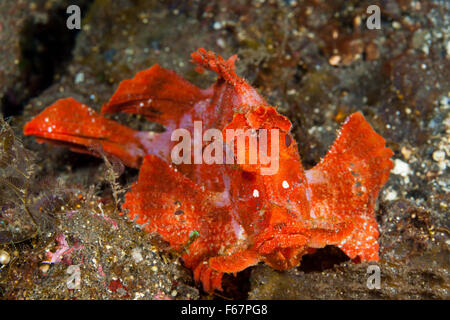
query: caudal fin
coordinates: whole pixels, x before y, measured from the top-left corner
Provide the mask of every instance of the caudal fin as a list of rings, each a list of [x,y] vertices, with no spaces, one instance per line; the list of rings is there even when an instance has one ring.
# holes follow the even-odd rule
[[[92,154],[98,156],[98,154],[95,150],[99,148],[108,155],[112,155],[118,158],[127,166],[138,168],[145,154],[144,148],[137,137],[135,131],[116,122],[106,118],[98,114],[94,110],[72,98],[58,100],[52,105],[48,107],[24,126],[24,135],[34,135],[39,142],[48,142],[57,145],[67,146],[74,151],[84,153]]]
[[[375,132],[359,111],[351,115],[344,124],[335,142],[328,153],[320,163],[306,173],[307,180],[310,188],[310,197],[312,208],[312,214],[317,218],[328,218],[334,216],[338,218],[351,219],[355,228],[353,232],[338,245],[351,259],[358,257],[362,260],[378,260],[378,229],[375,217],[374,206],[380,190],[386,182],[393,165],[389,158],[393,155],[392,151],[385,147],[385,140]]]

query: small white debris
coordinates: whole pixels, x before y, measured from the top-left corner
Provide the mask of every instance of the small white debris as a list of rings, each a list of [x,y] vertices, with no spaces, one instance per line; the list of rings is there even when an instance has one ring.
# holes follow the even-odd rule
[[[135,248],[131,251],[131,255],[133,259],[136,263],[138,263],[144,260],[141,253],[141,249],[137,248]]]
[[[401,28],[401,24],[399,22],[395,21],[392,23],[392,27],[395,29],[400,29]]]
[[[75,81],[74,79],[75,84],[78,84],[84,82],[85,76],[84,78],[84,73],[80,72],[81,73],[77,73],[75,77]]]
[[[399,159],[395,159],[394,162],[394,167],[392,171],[393,174],[400,175],[404,177],[409,176],[407,175],[411,174],[411,170],[408,163],[405,162]]]
[[[447,56],[448,58],[450,55],[450,40],[447,40],[446,46],[446,50]]]
[[[259,191],[255,189],[253,191],[253,197],[258,198],[259,196]]]
[[[226,43],[224,39],[222,38],[218,38],[216,42],[219,47],[224,48],[226,47]]]
[[[385,193],[385,197],[384,197],[386,201],[391,201],[396,200],[398,195],[396,191],[394,190],[387,190]]]
[[[442,162],[444,161],[446,156],[445,151],[441,150],[436,150],[438,151],[434,151],[432,156],[435,161],[438,162]]]
[[[341,60],[341,56],[337,55],[334,55],[329,58],[329,64],[333,66],[335,66],[339,64]]]
[[[216,21],[215,23],[214,21],[213,28],[216,30],[218,30],[222,28],[222,24],[220,22]]]
[[[283,181],[282,183],[282,187],[285,189],[289,188],[289,183],[287,181]]]
[[[135,292],[134,300],[138,300],[144,297],[145,295],[144,293],[138,292],[136,294]]]
[[[409,149],[403,146],[401,149],[401,152],[405,159],[407,160],[411,157],[412,151]]]
[[[3,250],[0,250],[0,264],[3,265],[7,265],[10,261],[10,257],[9,253]]]

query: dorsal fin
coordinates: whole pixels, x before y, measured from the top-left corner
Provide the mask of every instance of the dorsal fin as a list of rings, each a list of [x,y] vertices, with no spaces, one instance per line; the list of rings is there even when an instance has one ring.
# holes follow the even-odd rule
[[[156,64],[150,68],[136,74],[134,78],[122,81],[114,94],[108,102],[102,107],[102,113],[124,112],[144,115],[148,120],[158,122],[164,125],[171,120],[176,120],[182,117],[184,113],[192,109],[198,101],[208,98],[210,94],[184,79],[173,71],[166,69]]]
[[[213,51],[207,51],[203,48],[199,48],[199,49],[191,54],[192,62],[197,64],[201,68],[205,68],[214,72],[218,74],[218,76],[222,78],[229,83],[236,87],[245,83],[243,79],[237,76],[235,72],[235,62],[238,58],[237,54],[232,56],[227,60],[223,59],[220,55],[216,55]],[[202,71],[202,69],[197,69],[198,71]]]

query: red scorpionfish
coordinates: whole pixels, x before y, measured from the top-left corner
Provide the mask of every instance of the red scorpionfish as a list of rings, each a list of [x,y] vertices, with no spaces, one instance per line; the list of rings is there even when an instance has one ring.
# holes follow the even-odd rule
[[[199,49],[191,55],[199,72],[208,69],[218,74],[218,80],[208,89],[200,89],[173,72],[157,65],[136,74],[133,79],[123,81],[108,103],[103,106],[102,113],[124,112],[144,115],[148,120],[162,124],[166,130],[161,133],[136,131],[107,118],[72,98],[58,100],[25,125],[24,134],[36,136],[37,141],[67,146],[74,151],[97,155],[93,146],[100,145],[106,154],[119,158],[125,165],[140,169],[139,177],[127,194],[123,210],[147,231],[158,235],[180,253],[185,266],[193,270],[194,279],[202,283],[205,291],[222,290],[222,277],[224,273],[236,273],[262,261],[279,271],[297,266],[303,256],[327,245],[336,245],[354,261],[378,261],[378,229],[375,217],[374,207],[379,191],[386,182],[392,167],[392,151],[385,147],[385,140],[375,132],[359,111],[347,118],[328,154],[313,168],[307,171],[303,169],[296,142],[292,136],[290,121],[262,98],[257,91],[235,73],[236,54],[227,60],[209,51]],[[178,143],[172,139],[172,133],[180,127],[190,134],[194,134],[193,149],[201,151],[207,147],[200,133],[214,127],[223,133],[223,139],[235,153],[237,141],[249,130],[260,145],[260,129],[277,130],[278,136],[266,138],[266,143],[278,145],[278,168],[274,174],[261,174],[267,163],[239,161],[235,164],[204,163],[193,160],[174,164],[171,151]],[[247,146],[236,155],[249,159],[246,153],[251,147]],[[231,137],[225,135],[226,129],[234,129],[237,134]],[[201,124],[199,128],[194,125],[197,120]]]

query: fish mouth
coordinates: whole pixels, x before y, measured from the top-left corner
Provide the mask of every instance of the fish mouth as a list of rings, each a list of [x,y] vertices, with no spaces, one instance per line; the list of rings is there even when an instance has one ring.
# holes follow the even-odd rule
[[[298,265],[303,255],[308,253],[311,234],[307,229],[296,226],[290,226],[277,230],[272,229],[270,233],[263,235],[256,243],[256,248],[258,252],[263,258],[264,262],[276,270],[284,270],[292,268]]]
[[[327,224],[321,225],[308,224],[302,225],[284,225],[283,227],[279,228],[274,227],[260,236],[255,242],[255,246],[258,252],[262,255],[269,255],[276,251],[283,251],[287,254],[287,249],[292,249],[296,251],[308,248],[316,249],[324,247],[327,245],[336,245],[353,233],[353,222],[345,221],[341,222],[328,225]]]
[[[39,130],[31,128],[27,128],[27,126],[25,126],[24,131],[24,135],[33,135],[50,142],[59,141],[64,141],[77,139],[92,140],[106,140],[106,138],[101,137],[85,136],[87,135],[78,134],[62,133],[64,132],[54,131],[55,130],[47,131]]]
[[[264,262],[271,266],[273,268],[277,270],[283,270],[290,269],[297,266],[304,255],[310,252],[307,246],[303,245],[296,245],[298,244],[285,247],[278,247],[274,249],[269,253],[264,254],[263,257]]]
[[[307,234],[303,233],[279,233],[265,239],[259,242],[256,247],[259,253],[263,255],[267,255],[272,253],[277,250],[282,250],[292,248],[300,248],[306,246],[310,238]]]

